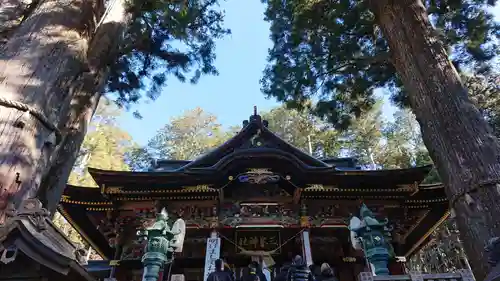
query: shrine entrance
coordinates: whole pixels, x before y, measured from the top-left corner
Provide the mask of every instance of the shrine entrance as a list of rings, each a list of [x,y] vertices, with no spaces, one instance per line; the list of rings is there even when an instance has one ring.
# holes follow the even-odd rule
[[[297,228],[251,227],[232,229],[223,229],[218,233],[221,240],[221,256],[229,265],[235,274],[237,280],[242,276],[251,262],[261,260],[268,269],[272,280],[280,271],[283,266],[289,265],[295,255],[299,255],[306,259],[302,233],[308,230],[312,261],[311,268],[315,274],[320,274],[321,264],[326,262],[334,269],[339,280],[348,280],[365,269],[366,263],[363,255],[353,252],[349,243],[342,243],[349,241],[347,228],[303,229]]]

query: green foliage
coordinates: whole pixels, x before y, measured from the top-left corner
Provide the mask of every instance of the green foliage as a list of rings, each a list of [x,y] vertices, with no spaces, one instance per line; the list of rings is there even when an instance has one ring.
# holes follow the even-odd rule
[[[500,138],[500,74],[492,74],[487,76],[473,75],[463,75],[462,79],[465,85],[469,90],[469,94],[471,98],[483,115],[493,130],[497,138]]]
[[[215,40],[229,33],[222,25],[224,14],[217,6],[219,0],[188,0],[184,1],[158,0],[129,0],[127,10],[130,19],[129,25],[119,52],[118,59],[109,57],[110,75],[106,90],[117,95],[116,102],[121,106],[127,107],[132,103],[136,103],[144,92],[148,98],[155,99],[171,74],[181,82],[188,80],[195,84],[202,75],[214,75],[218,74],[214,65],[215,55]]]
[[[153,159],[191,160],[221,145],[229,136],[224,132],[215,115],[206,112],[200,108],[195,109],[187,111],[182,115],[171,119],[170,123],[165,124],[148,143],[147,147],[136,147],[129,155],[128,160],[130,164],[134,169],[143,170],[150,166],[148,164]]]
[[[66,220],[59,212],[56,212],[52,221],[57,228],[63,233],[64,233],[67,238],[76,245],[80,247],[85,247],[85,243],[81,236],[79,234]]]
[[[82,145],[80,155],[70,176],[68,181],[70,184],[84,186],[97,186],[87,171],[87,167],[99,168],[109,170],[129,170],[128,166],[125,162],[125,155],[127,151],[131,150],[133,146],[132,139],[128,133],[119,128],[116,122],[116,118],[120,115],[121,111],[107,100],[103,100],[99,104],[96,112],[92,120],[87,134]]]
[[[406,109],[398,110],[394,115],[394,121],[389,123],[385,123],[382,131],[383,139],[383,143],[375,156],[376,162],[383,168],[388,169],[407,168],[417,166],[425,166],[433,163],[427,150],[423,142],[420,131],[420,127],[413,114],[410,110]],[[437,183],[441,182],[436,170],[433,168],[423,183]]]
[[[374,107],[352,120],[351,125],[343,134],[346,144],[345,148],[347,148],[350,154],[358,159],[363,164],[377,164],[375,160],[375,155],[378,154],[381,148],[382,134],[384,123],[382,120],[382,100],[375,103]]]
[[[268,63],[261,81],[263,92],[268,96],[273,97],[293,108],[301,108],[308,107],[306,101],[315,98],[318,102],[311,110],[317,114],[327,118],[334,124],[345,129],[354,118],[369,110],[375,103],[373,92],[378,87],[388,87],[394,95],[393,99],[402,104],[406,103],[406,95],[391,63],[388,45],[376,24],[373,14],[368,10],[367,1],[341,0],[337,1],[319,0],[262,0],[266,5],[266,20],[271,23],[271,38],[274,44],[269,52]],[[429,0],[424,2],[432,22],[442,41],[449,48],[454,64],[485,72],[490,61],[498,51],[497,39],[499,32],[499,25],[493,22],[493,16],[485,10],[486,4],[493,5],[497,1],[463,0]]]
[[[155,159],[152,154],[147,147],[148,146],[144,147],[137,145],[130,149],[126,154],[125,159],[125,163],[129,166],[132,171],[148,171],[152,166],[152,164]]]
[[[318,118],[304,111],[292,110],[282,106],[273,109],[267,112],[262,113],[262,119],[269,121],[269,129],[274,133],[283,139],[306,153],[309,153],[309,143],[311,143],[312,152],[317,154],[320,153],[326,156],[337,156],[340,152],[341,146],[337,139],[338,137],[338,132],[334,130],[327,124],[323,122]]]
[[[91,251],[89,256],[89,260],[102,260],[102,257],[99,256],[94,249],[91,248],[81,236],[77,230],[71,226],[67,220],[58,212],[56,212],[52,221],[57,228],[73,243],[78,247],[86,249]]]
[[[232,126],[226,129],[222,128],[215,115],[206,112],[199,108],[195,108],[173,119],[161,129],[157,133],[148,143],[146,147],[135,147],[127,153],[126,161],[133,171],[144,171],[151,168],[151,162],[155,159],[191,160],[219,146],[240,131],[241,126]],[[338,132],[330,129],[328,125],[308,113],[289,110],[284,107],[278,107],[262,114],[263,118],[269,121],[269,128],[280,137],[307,153],[309,152],[309,137],[314,152],[330,156],[337,156],[342,146],[336,140]]]

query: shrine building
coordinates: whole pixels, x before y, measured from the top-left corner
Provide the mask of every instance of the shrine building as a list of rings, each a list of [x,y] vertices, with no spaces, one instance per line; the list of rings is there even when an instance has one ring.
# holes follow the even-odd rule
[[[448,217],[447,201],[442,184],[426,185],[420,184],[433,167],[428,166],[394,170],[361,170],[353,158],[317,159],[287,143],[267,129],[267,122],[255,113],[244,123],[240,132],[219,147],[194,160],[158,160],[149,172],[110,171],[88,168],[99,188],[67,186],[58,210],[92,247],[103,257],[103,261],[90,261],[87,270],[98,278],[112,277],[120,281],[141,280],[142,268],[141,260],[144,244],[137,239],[137,230],[150,223],[160,209],[166,207],[171,219],[183,218],[187,226],[182,252],[176,253],[174,261],[168,268],[170,274],[182,274],[186,281],[203,280],[207,238],[212,235],[219,239],[218,255],[232,267],[237,276],[258,253],[267,255],[264,260],[272,275],[283,265],[300,253],[309,264],[319,265],[326,261],[334,268],[338,278],[343,281],[356,280],[356,276],[367,268],[363,252],[354,250],[351,244],[348,223],[352,215],[358,215],[361,202],[365,203],[377,216],[387,217],[392,227],[392,242],[396,258],[392,260],[389,267],[392,274],[403,274],[404,260],[426,243],[432,231]]]

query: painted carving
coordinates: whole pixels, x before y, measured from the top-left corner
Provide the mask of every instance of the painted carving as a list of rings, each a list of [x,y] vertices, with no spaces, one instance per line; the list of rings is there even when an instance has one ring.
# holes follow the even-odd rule
[[[123,251],[120,259],[123,260],[140,260],[143,254],[143,251],[147,242],[143,241],[141,242],[137,240],[133,240],[123,247]]]
[[[349,217],[349,213],[347,209],[342,207],[338,204],[332,201],[324,201],[322,202],[317,202],[313,203],[309,202],[307,211],[308,215],[309,223],[311,227],[340,226],[347,226],[347,218]]]
[[[275,174],[267,169],[250,169],[250,170],[242,175],[238,176],[238,180],[242,183],[259,184],[268,184],[275,183],[279,182],[280,178],[280,176],[276,174]]]
[[[285,227],[295,226],[299,225],[299,217],[297,213],[283,204],[271,203],[265,204],[267,203],[238,203],[223,205],[221,212],[221,224],[227,227],[236,227],[240,225],[282,225]]]
[[[173,204],[169,209],[169,211],[178,217],[184,220],[187,228],[208,228],[217,227],[218,223],[218,210],[216,205],[208,205],[202,206],[194,205],[191,203],[187,204],[185,203],[179,203]]]
[[[302,204],[300,210],[300,223],[301,227],[310,227],[311,225],[310,221],[310,217],[308,215],[308,209],[306,204]]]

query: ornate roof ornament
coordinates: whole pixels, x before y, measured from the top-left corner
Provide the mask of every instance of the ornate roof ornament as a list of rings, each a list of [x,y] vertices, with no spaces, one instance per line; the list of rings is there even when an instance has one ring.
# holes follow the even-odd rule
[[[238,175],[238,180],[243,183],[258,184],[266,184],[275,183],[279,181],[281,177],[278,175],[272,172],[267,169],[250,169],[249,171],[239,176]]]
[[[22,202],[20,206],[17,211],[13,203],[9,203],[6,214],[7,216],[6,225],[10,224],[14,221],[21,219],[28,219],[38,231],[44,231],[47,227],[47,223],[46,219],[48,219],[50,214],[48,210],[43,207],[41,202],[37,199],[27,199]],[[0,227],[0,238],[4,234]]]
[[[5,223],[0,228],[0,264],[6,264],[19,262],[16,259],[18,252],[21,252],[35,262],[40,264],[63,276],[67,276],[71,271],[74,277],[78,276],[78,280],[95,280],[92,276],[83,269],[82,265],[86,264],[86,253],[85,249],[76,247],[51,221],[49,216],[50,212],[44,208],[41,202],[37,199],[27,199],[22,202],[17,210],[12,203],[7,206],[7,215]]]

